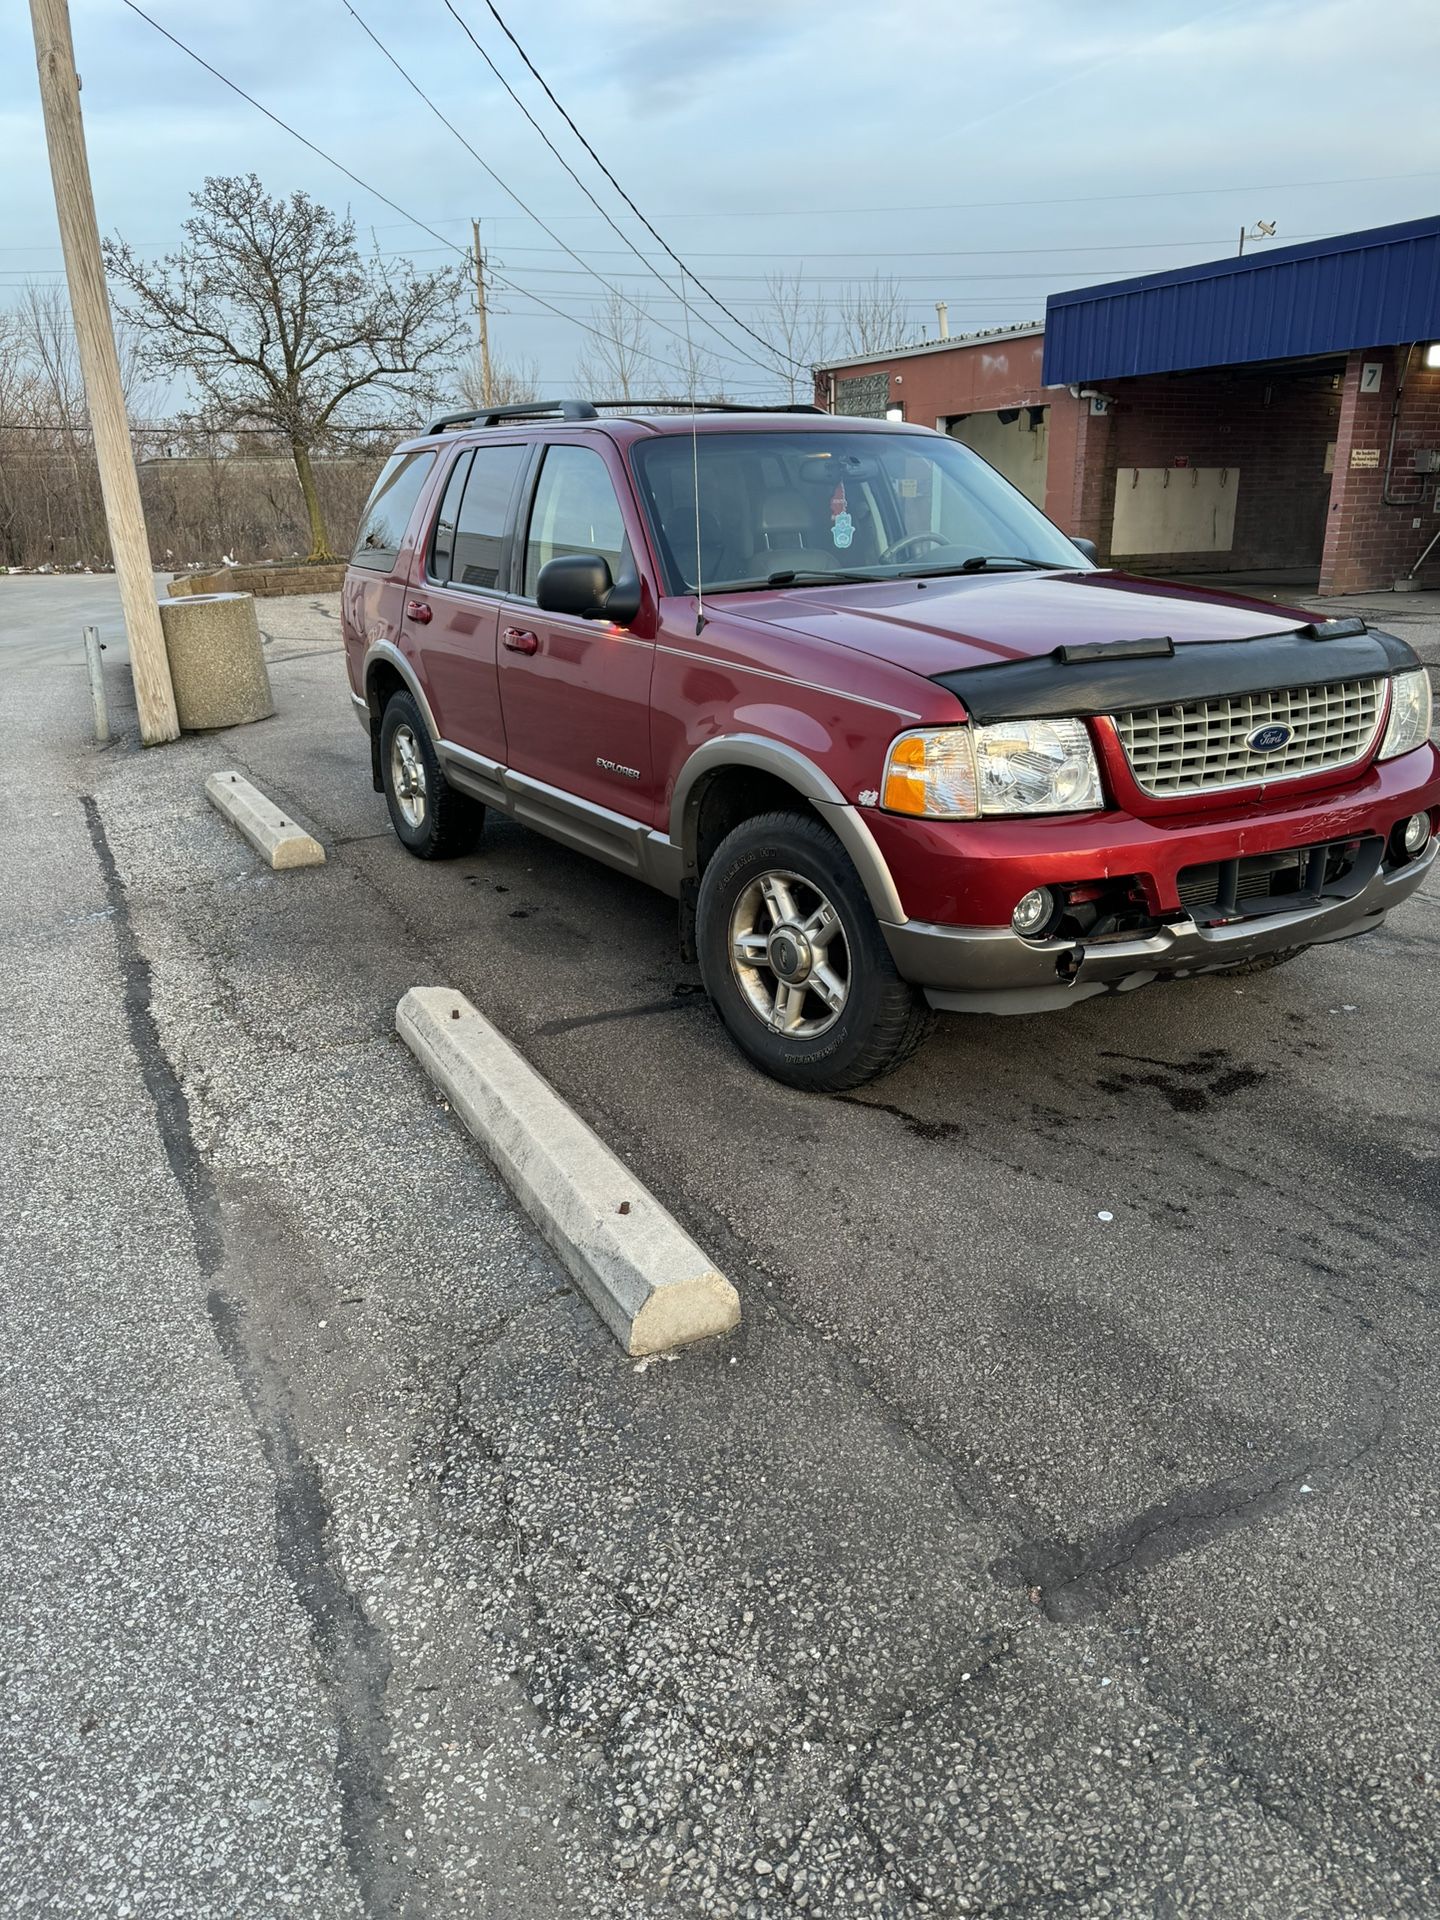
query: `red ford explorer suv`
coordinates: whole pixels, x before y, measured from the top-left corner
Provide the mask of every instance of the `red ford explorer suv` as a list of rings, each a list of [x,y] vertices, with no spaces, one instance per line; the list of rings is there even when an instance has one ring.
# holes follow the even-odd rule
[[[932,1010],[1024,1014],[1179,975],[1271,967],[1311,946],[1372,930],[1423,882],[1434,861],[1440,787],[1427,674],[1406,644],[1355,619],[1336,620],[1105,571],[974,453],[942,434],[913,426],[830,417],[808,408],[615,411],[569,401],[450,416],[394,453],[369,500],[343,594],[350,689],[398,838],[422,859],[469,851],[491,806],[678,898],[681,942],[736,1042],[764,1070],[801,1088],[840,1091],[896,1066],[920,1041]]]

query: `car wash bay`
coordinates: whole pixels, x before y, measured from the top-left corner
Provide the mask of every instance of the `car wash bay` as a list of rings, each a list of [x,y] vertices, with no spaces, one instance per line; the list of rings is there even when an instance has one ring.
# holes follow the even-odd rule
[[[1104,472],[1098,513],[1103,545],[1111,562],[1135,571],[1266,574],[1313,591],[1320,580],[1344,381],[1344,361],[1327,360],[1181,373],[1116,383],[1088,448]]]
[[[1050,511],[1072,532],[1089,536],[1114,564],[1169,573],[1268,574],[1329,595],[1388,587],[1404,576],[1419,584],[1440,584],[1436,552],[1421,560],[1440,523],[1435,470],[1440,460],[1440,217],[1052,296],[1047,306],[1043,379],[1079,402],[1070,497],[1056,513],[1056,436],[1052,433]]]

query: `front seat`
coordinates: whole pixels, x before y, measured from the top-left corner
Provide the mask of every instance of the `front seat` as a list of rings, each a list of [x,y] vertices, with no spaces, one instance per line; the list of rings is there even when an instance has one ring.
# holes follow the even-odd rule
[[[766,570],[759,561],[767,561],[771,572],[788,565],[802,566],[808,569],[834,566],[834,551],[823,539],[807,503],[797,490],[788,489],[770,492],[762,498],[760,517],[760,548],[757,554],[757,572]]]

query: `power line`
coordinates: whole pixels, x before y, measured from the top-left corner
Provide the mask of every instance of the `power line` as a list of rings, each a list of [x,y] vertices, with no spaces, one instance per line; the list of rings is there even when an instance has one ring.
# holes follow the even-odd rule
[[[356,10],[349,0],[342,0],[342,4],[376,47],[438,119],[454,136],[491,180],[571,258],[603,287],[648,320],[653,318],[642,305],[616,287],[555,233],[484,159]],[[684,335],[662,322],[654,322],[663,331],[683,342]],[[774,371],[747,353],[743,359],[769,373]],[[660,366],[665,363],[638,348],[636,354]],[[606,336],[591,328],[601,339]]]
[[[633,254],[658,281],[672,299],[677,297],[674,288],[617,222],[562,154],[462,18],[446,0],[447,7],[489,68],[553,156],[615,234],[624,242],[628,253]],[[790,358],[735,315],[730,314],[747,334],[756,340],[771,354],[783,359]],[[737,348],[744,358],[753,360],[753,355],[709,322],[705,322],[726,343]],[[683,293],[684,278],[682,268],[682,290],[678,297],[688,313],[694,313]],[[728,314],[730,310],[717,300],[715,304]],[[698,323],[702,316],[695,314]]]
[[[803,364],[774,346],[730,309],[687,265],[640,210],[587,139],[530,58],[492,0],[485,0],[487,9],[560,116],[621,199],[680,270],[683,282],[685,276],[718,308],[775,357],[789,361],[792,366],[799,367]],[[443,0],[446,7],[514,101],[539,132],[538,124],[480,43],[451,0]],[[639,251],[607,213],[600,209],[609,224],[638,255]],[[600,203],[582,186],[591,202],[599,208]],[[558,151],[543,133],[547,145],[559,158]],[[572,178],[579,179],[562,159]]]
[[[1255,193],[1316,190],[1362,184],[1378,184],[1440,178],[1440,168],[1378,176],[1351,176],[1332,179],[1147,190],[1127,193],[1101,193],[959,203],[903,203],[888,205],[853,206],[849,205],[786,209],[767,207],[698,209],[659,214],[660,218],[679,219],[815,218],[842,215],[983,211],[1038,207],[1100,204]],[[588,218],[582,215],[552,215],[559,220]]]
[[[881,248],[854,250],[811,247],[771,252],[753,249],[699,252],[694,256],[709,259],[795,259],[798,251],[806,259],[856,259],[860,260],[913,259],[932,260],[1109,253],[1122,250],[1149,251],[1234,246],[1234,237],[1145,242],[1129,241],[1072,246],[1064,243],[1042,246],[1011,248],[961,248],[924,250]],[[507,253],[547,253],[551,250],[512,242],[506,246]],[[1314,234],[1287,235],[1283,245],[1338,236]],[[615,249],[591,248],[590,252],[598,257],[621,257]]]
[[[235,83],[141,8],[135,0],[124,0],[124,4],[154,29],[228,88],[322,159],[334,166],[356,185],[401,215],[406,222],[428,233],[445,247],[463,255],[464,250],[424,221],[408,214],[403,207],[370,185]]]
[[[1440,168],[1376,176],[1355,176],[1300,182],[1241,183],[1191,188],[1156,189],[1130,193],[1089,193],[1071,196],[1047,196],[1010,200],[957,203],[912,203],[860,206],[830,204],[819,208],[787,209],[764,207],[692,209],[659,214],[658,218],[718,220],[761,218],[815,218],[883,213],[951,212],[1073,205],[1086,205],[1250,193],[1319,190],[1342,186],[1440,178]],[[546,216],[556,221],[585,220],[589,215],[556,213]],[[436,216],[440,224],[458,224],[469,216]]]
[[[328,164],[333,166],[362,190],[401,215],[404,222],[427,233],[462,258],[470,258],[464,248],[446,238],[427,222],[409,214],[404,207],[366,181],[259,101],[152,17],[134,0],[123,0],[129,9],[226,87]],[[600,339],[607,338],[601,331],[575,316],[550,305],[542,296],[496,274],[495,280],[561,319]],[[665,365],[653,355],[643,355],[657,365]]]
[[[1004,270],[965,275],[964,284],[974,285],[980,282],[1041,281],[1053,288],[1071,283],[1062,277],[1067,270],[1050,268],[1042,270]],[[802,280],[809,285],[833,284],[849,287],[872,287],[875,276],[866,276],[858,280],[854,274],[805,274]],[[938,275],[928,272],[883,273],[878,276],[882,283],[918,282],[928,286],[935,285]],[[574,268],[528,265],[522,270],[529,276],[574,277]],[[1143,265],[1117,266],[1091,269],[1112,276],[1131,274],[1137,277],[1156,270]],[[729,283],[770,283],[773,275],[736,273],[720,276]],[[1204,266],[1210,262],[1191,263]],[[1257,260],[1266,256],[1256,254]]]

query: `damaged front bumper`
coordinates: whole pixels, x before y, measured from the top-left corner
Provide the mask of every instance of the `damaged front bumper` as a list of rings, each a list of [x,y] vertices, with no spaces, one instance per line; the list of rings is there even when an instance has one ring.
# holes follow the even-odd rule
[[[1005,927],[956,927],[907,922],[882,927],[899,972],[922,990],[931,1006],[943,1011],[1019,1014],[1060,1009],[1100,993],[1129,991],[1158,979],[1180,977],[1236,966],[1256,958],[1352,937],[1379,928],[1390,909],[1414,894],[1433,868],[1440,842],[1433,839],[1424,854],[1402,865],[1381,865],[1384,842],[1378,842],[1372,872],[1342,898],[1323,899],[1296,909],[1252,913],[1221,924],[1204,924],[1182,912],[1140,935],[1084,942],[1071,939],[1028,941]]]

